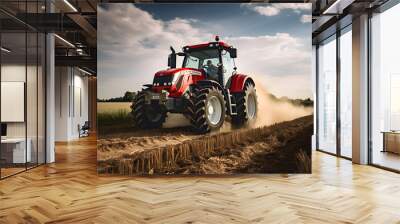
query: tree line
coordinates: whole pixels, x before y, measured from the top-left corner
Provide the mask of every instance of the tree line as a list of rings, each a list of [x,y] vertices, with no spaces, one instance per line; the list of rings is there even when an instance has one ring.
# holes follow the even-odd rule
[[[309,98],[305,99],[291,99],[287,97],[278,97],[272,94],[269,94],[270,98],[276,101],[285,101],[295,105],[300,106],[308,107],[313,106],[314,103],[312,99]]]
[[[112,98],[106,99],[97,99],[98,102],[132,102],[135,96],[136,96],[136,92],[134,92],[126,91],[124,95],[125,96]]]

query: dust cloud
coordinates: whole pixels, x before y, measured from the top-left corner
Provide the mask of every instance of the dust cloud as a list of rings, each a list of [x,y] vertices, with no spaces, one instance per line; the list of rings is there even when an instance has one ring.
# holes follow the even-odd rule
[[[306,107],[299,105],[295,105],[287,101],[271,98],[271,96],[267,89],[256,79],[256,88],[258,104],[257,119],[247,128],[252,128],[266,126],[285,121],[289,121],[297,118],[313,114],[313,107]],[[168,113],[168,116],[163,126],[165,128],[169,128],[190,126],[189,120],[181,114],[176,114]],[[232,130],[232,125],[228,122],[224,122],[223,126],[220,130],[220,132],[227,132]]]
[[[165,123],[163,124],[163,128],[167,128],[184,127],[189,126],[191,125],[189,119],[188,119],[183,115],[182,114],[168,113]]]
[[[255,123],[251,126],[256,127],[267,126],[272,124],[295,119],[300,117],[309,115],[313,113],[313,107],[306,107],[298,105],[295,105],[289,102],[280,100],[276,100],[270,97],[269,92],[261,84],[256,82],[256,88],[258,103],[258,112],[257,110],[258,115]]]

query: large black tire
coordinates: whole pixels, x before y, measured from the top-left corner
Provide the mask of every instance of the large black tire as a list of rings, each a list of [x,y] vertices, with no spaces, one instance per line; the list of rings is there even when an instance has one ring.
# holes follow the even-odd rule
[[[166,116],[166,111],[158,105],[146,104],[145,103],[145,92],[141,91],[135,97],[131,106],[132,111],[131,112],[133,119],[134,124],[136,127],[148,129],[155,128],[160,128],[165,121],[167,114]]]
[[[245,85],[243,93],[239,93],[234,95],[236,101],[237,115],[233,115],[232,118],[232,123],[237,126],[240,126],[252,124],[256,120],[258,109],[258,104],[256,90],[254,84],[250,82],[246,82]]]
[[[195,131],[202,134],[212,131],[217,130],[223,125],[225,118],[226,112],[224,96],[221,90],[215,87],[211,86],[199,86],[194,88],[192,95],[188,100],[187,105],[187,114]],[[212,109],[209,109],[211,105]]]

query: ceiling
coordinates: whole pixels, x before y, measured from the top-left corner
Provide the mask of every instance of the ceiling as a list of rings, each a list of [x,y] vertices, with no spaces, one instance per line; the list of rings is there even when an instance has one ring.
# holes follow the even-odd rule
[[[13,50],[8,56],[10,59],[13,54],[16,59],[18,54],[22,55],[26,53],[24,51],[25,41],[24,35],[25,31],[42,33],[47,32],[55,33],[55,43],[56,65],[65,66],[77,66],[96,75],[96,61],[97,51],[96,47],[97,41],[97,34],[96,30],[97,24],[97,5],[99,1],[95,0],[48,0],[46,5],[46,0],[30,1],[6,0],[1,0],[0,5],[0,18],[1,28],[4,38],[8,39],[8,46],[12,46]],[[30,46],[28,44],[28,53]]]
[[[23,44],[17,34],[26,30],[44,32],[53,32],[58,35],[55,39],[56,51],[56,65],[69,66],[78,66],[95,74],[96,73],[97,37],[96,31],[97,23],[97,4],[103,2],[113,3],[116,2],[186,2],[182,0],[167,1],[169,0],[142,1],[116,0],[47,0],[47,6],[45,0],[30,1],[6,0],[0,0],[0,20],[2,32],[15,34],[7,34],[5,38],[9,38],[15,40],[15,45]],[[285,2],[303,3],[312,3],[312,30],[313,42],[315,43],[335,32],[337,24],[346,25],[346,21],[351,22],[351,17],[379,6],[388,0],[272,0],[266,1],[252,1],[257,2],[281,3]],[[195,0],[194,2],[221,2],[221,0]],[[228,2],[246,2],[238,0],[229,0]]]
[[[341,29],[352,23],[353,17],[357,16],[363,13],[368,13],[373,11],[390,0],[317,0],[313,1],[312,20],[312,33],[313,43],[316,44],[332,35]]]

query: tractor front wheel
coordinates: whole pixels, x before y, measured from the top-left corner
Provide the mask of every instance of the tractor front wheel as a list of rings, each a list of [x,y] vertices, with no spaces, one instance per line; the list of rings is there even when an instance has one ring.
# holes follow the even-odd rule
[[[160,128],[165,121],[167,115],[166,114],[165,110],[164,110],[158,105],[146,104],[145,101],[145,93],[146,92],[142,91],[137,94],[137,95],[133,101],[132,106],[131,105],[132,112],[131,112],[135,126],[142,128],[150,129],[151,128]]]
[[[196,132],[201,133],[206,133],[214,130],[218,130],[223,124],[225,117],[226,112],[225,103],[224,97],[222,91],[215,87],[209,86],[204,87],[196,87],[196,88],[190,100],[189,116],[192,124]]]
[[[232,123],[235,125],[241,126],[243,125],[250,124],[255,121],[257,115],[258,109],[258,104],[256,91],[255,86],[251,82],[247,82],[245,85],[243,93],[240,93],[235,95],[236,101],[237,115],[232,116]]]

